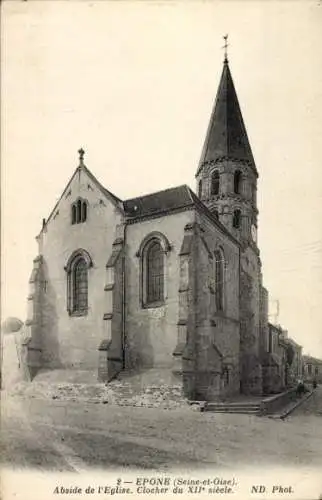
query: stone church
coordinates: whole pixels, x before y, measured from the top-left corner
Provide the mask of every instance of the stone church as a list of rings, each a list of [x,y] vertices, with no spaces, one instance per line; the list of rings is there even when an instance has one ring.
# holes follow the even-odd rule
[[[84,150],[79,150],[79,164],[37,237],[39,252],[33,263],[28,300],[27,334],[24,343],[24,363],[31,380],[39,370],[49,369],[88,370],[95,373],[98,381],[108,382],[124,371],[147,371],[152,368],[159,368],[172,374],[182,385],[183,392],[188,398],[210,400],[217,397],[242,393],[261,394],[263,377],[261,360],[265,342],[267,308],[266,291],[262,286],[261,263],[256,239],[258,210],[256,200],[258,174],[243,119],[228,62],[225,56],[221,78],[196,176],[197,194],[184,185],[123,201],[102,185],[84,163]]]

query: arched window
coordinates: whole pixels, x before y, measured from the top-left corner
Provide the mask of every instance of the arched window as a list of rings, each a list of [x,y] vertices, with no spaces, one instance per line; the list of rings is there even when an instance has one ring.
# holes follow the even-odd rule
[[[84,222],[86,221],[87,215],[87,205],[86,201],[83,201],[82,204],[82,214],[81,221]]]
[[[79,200],[77,202],[77,223],[83,222],[82,221],[82,202],[83,201]]]
[[[200,199],[202,196],[202,180],[199,180],[198,187],[198,195]]]
[[[72,280],[73,285],[72,304],[72,312],[77,312],[81,313],[87,311],[88,303],[88,283],[87,268],[85,260],[81,257],[74,265]]]
[[[269,348],[268,346],[269,353],[272,353],[273,351],[273,335],[271,330],[269,330]]]
[[[224,274],[225,264],[223,252],[220,250],[215,251],[215,293],[216,307],[217,311],[222,311],[224,306]]]
[[[211,177],[211,195],[218,195],[220,186],[220,180],[219,173],[218,171],[214,171]]]
[[[82,250],[78,250],[72,254],[65,268],[67,272],[67,309],[70,315],[83,315],[87,314],[88,308],[88,269],[91,267],[92,263],[90,258],[86,251]]]
[[[85,200],[79,199],[71,205],[71,214],[72,224],[77,224],[85,222],[87,218],[88,207],[87,206],[87,201]]]
[[[77,209],[75,204],[73,204],[72,207],[72,224],[75,224],[77,220]]]
[[[170,252],[172,248],[166,236],[160,232],[154,230],[154,232],[147,234],[142,241],[138,250],[135,255],[140,258],[140,302],[143,307],[158,307],[163,305],[166,297],[166,255]]]
[[[156,303],[164,300],[164,252],[160,243],[157,239],[153,239],[148,245],[146,252],[145,264],[146,266],[146,305]]]
[[[234,174],[234,193],[236,194],[240,194],[241,190],[241,186],[242,174],[240,170],[236,170]]]
[[[226,365],[223,369],[222,373],[223,383],[224,387],[228,386],[230,382],[230,377],[229,370],[227,366]]]
[[[238,229],[239,227],[240,229],[241,221],[241,211],[239,210],[235,210],[233,216],[233,227]]]

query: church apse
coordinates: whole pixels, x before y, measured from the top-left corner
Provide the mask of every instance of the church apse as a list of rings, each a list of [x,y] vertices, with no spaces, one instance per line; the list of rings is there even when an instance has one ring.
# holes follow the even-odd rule
[[[100,344],[106,337],[104,329],[106,322],[103,318],[106,311],[104,300],[105,274],[107,260],[111,254],[116,235],[117,227],[122,219],[122,212],[118,202],[104,190],[81,161],[49,217],[44,222],[38,238],[39,251],[43,264],[45,287],[41,289],[42,319],[40,336],[42,349],[42,367],[48,369],[58,368],[91,371],[97,379],[99,351]]]

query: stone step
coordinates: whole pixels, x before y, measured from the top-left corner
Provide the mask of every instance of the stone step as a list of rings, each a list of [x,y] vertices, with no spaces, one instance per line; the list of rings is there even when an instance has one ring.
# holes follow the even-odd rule
[[[233,410],[242,409],[260,409],[260,405],[245,405],[247,404],[231,405],[227,404],[227,405],[222,404],[218,404],[210,402],[209,402],[205,404],[208,408],[215,409],[226,409],[228,408]]]
[[[261,410],[259,404],[251,403],[247,403],[235,402],[225,403],[209,402],[204,406],[204,411],[223,413],[256,414],[260,414]]]
[[[236,414],[249,414],[260,415],[260,410],[240,409],[236,410],[228,409],[230,408],[224,409],[214,409],[210,410],[206,408],[204,411],[215,413],[219,413]]]
[[[222,409],[210,410],[205,409],[205,411],[209,411],[214,413],[218,413],[237,414],[260,415],[260,410],[252,410],[248,409],[242,410]]]
[[[250,401],[246,400],[247,401],[240,400],[236,401],[222,400],[215,401],[217,400],[213,400],[208,403],[209,404],[215,404],[219,406],[226,406],[237,407],[242,405],[243,406],[260,406],[261,400],[254,401]]]
[[[260,409],[260,405],[241,405],[243,404],[235,405],[227,405],[212,403],[207,403],[207,408],[212,409],[226,409],[228,408],[233,410],[244,409]]]

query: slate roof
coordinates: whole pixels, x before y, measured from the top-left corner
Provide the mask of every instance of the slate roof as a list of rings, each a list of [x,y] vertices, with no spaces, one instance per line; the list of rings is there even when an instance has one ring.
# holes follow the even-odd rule
[[[179,208],[183,208],[191,206],[194,204],[192,195],[194,195],[188,186],[184,185],[176,187],[130,199],[123,202],[124,210],[128,218],[135,217],[133,218],[162,213],[174,210]]]
[[[215,161],[220,158],[225,157],[250,162],[255,169],[255,164],[243,119],[227,59],[225,60],[222,74],[214,106],[212,112],[201,157],[197,174],[204,163],[211,161]]]
[[[239,245],[238,241],[231,235],[224,225],[220,223],[218,219],[212,214],[206,206],[190,188],[186,185],[182,185],[176,187],[126,200],[123,203],[124,211],[128,221],[139,220],[147,217],[163,215],[182,209],[191,207],[196,208],[207,216],[222,232],[228,236]]]
[[[311,363],[322,364],[322,359],[317,358],[310,355],[303,355],[303,361],[307,363]]]

